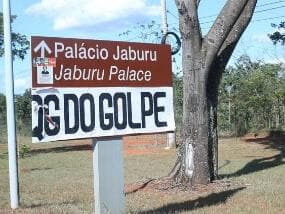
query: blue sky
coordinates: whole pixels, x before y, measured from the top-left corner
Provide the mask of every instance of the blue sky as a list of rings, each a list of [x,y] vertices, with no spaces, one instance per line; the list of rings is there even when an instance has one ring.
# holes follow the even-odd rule
[[[18,16],[12,26],[14,31],[28,36],[28,38],[33,35],[80,38],[86,38],[110,40],[140,41],[135,31],[128,37],[119,36],[119,34],[134,27],[138,23],[148,23],[153,20],[160,24],[160,0],[59,0],[11,0],[11,13]],[[232,64],[241,54],[248,54],[253,60],[262,60],[275,63],[285,62],[285,47],[274,46],[268,38],[267,34],[273,31],[270,23],[278,23],[285,18],[285,0],[259,0],[257,6],[252,22],[242,37],[231,59]],[[31,75],[30,54],[28,54],[25,60],[15,60],[14,65],[15,93],[23,93],[25,89],[30,87],[31,83]],[[226,1],[227,0],[201,0],[199,12],[203,34],[207,33],[213,21]],[[177,11],[173,0],[167,0],[168,20],[169,28],[178,28]],[[5,88],[4,78],[0,79],[0,93],[5,93]],[[0,76],[4,77],[4,72],[3,59],[0,59]]]

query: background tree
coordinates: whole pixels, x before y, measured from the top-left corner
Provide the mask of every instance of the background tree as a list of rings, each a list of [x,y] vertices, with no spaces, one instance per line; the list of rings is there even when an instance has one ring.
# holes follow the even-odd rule
[[[24,93],[23,95],[20,95],[16,97],[16,110],[17,128],[21,135],[30,135],[31,133],[31,126],[32,128],[31,119],[31,104],[32,100],[31,95],[31,89],[27,89]]]
[[[248,56],[243,56],[238,59],[236,64],[226,69],[219,90],[219,112],[218,116],[219,122],[219,130],[221,134],[229,134],[239,136],[249,132],[257,132],[261,130],[282,129],[285,125],[285,75],[284,68],[282,68],[281,64],[272,64],[264,63],[260,61],[252,62]],[[231,88],[231,93],[229,93],[229,88]],[[232,120],[229,122],[229,117]]]
[[[2,125],[6,120],[6,115],[5,117],[6,111],[6,102],[5,95],[1,93],[0,94],[0,120]]]
[[[16,95],[15,98],[15,104],[16,124],[17,132],[21,135],[30,136],[31,134],[31,100],[32,102],[31,95],[31,89],[27,89],[22,95]],[[0,136],[3,136],[2,137],[6,135],[6,100],[5,95],[0,93]],[[0,142],[5,142],[2,140],[0,140]]]
[[[206,184],[217,177],[217,173],[215,170],[217,167],[217,116],[218,94],[219,83],[226,65],[239,39],[251,20],[256,4],[256,0],[228,0],[205,37],[202,36],[200,24],[198,16],[198,7],[201,0],[176,0],[179,16],[179,23],[182,40],[182,57],[183,79],[183,115],[182,142],[180,143],[178,155],[176,163],[170,175],[177,182],[185,185],[190,184]]]
[[[19,33],[12,32],[11,36],[12,42],[12,50],[13,56],[16,56],[21,59],[24,59],[25,55],[26,55],[29,48],[29,42],[26,37],[25,35],[22,35]],[[4,31],[3,24],[3,13],[0,13],[0,56],[1,58],[4,54],[4,35],[3,29]],[[14,19],[15,21],[16,16],[13,16],[11,17],[12,23]]]
[[[182,125],[183,107],[183,79],[182,77],[175,74],[173,76],[173,82],[174,98],[175,116],[176,133],[180,133],[180,132]]]
[[[283,21],[281,22],[279,23],[281,24],[276,25],[278,24],[272,24],[272,27],[276,28],[278,30],[273,33],[274,34],[269,34],[269,38],[273,41],[274,44],[281,43],[283,45],[285,45],[285,22]]]
[[[5,95],[0,93],[0,143],[4,142],[3,137],[5,136],[6,118],[6,100]]]

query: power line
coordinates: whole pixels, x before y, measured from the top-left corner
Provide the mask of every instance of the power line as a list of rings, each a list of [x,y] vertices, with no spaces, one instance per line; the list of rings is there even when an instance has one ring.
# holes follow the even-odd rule
[[[278,16],[265,18],[253,20],[252,22],[256,22],[260,21],[271,20],[273,19],[285,17],[285,15],[281,15],[283,16]]]
[[[270,20],[274,19],[281,18],[285,17],[285,15],[283,15],[281,16],[269,17],[265,18],[252,20],[251,22],[256,22]],[[269,8],[263,10],[255,11],[254,14],[257,13],[259,13],[274,10],[278,9],[283,8],[285,7],[285,5],[281,5],[281,6]],[[279,3],[284,2],[285,2],[285,0],[278,0],[280,1],[276,1],[268,3],[263,4],[256,6],[256,8],[261,7],[262,7]],[[178,20],[178,18],[175,14],[168,10],[167,9],[167,13],[168,13],[176,19]],[[216,20],[212,20],[208,21],[200,23],[200,25],[206,24],[208,23],[212,23]],[[216,15],[212,15],[201,17],[200,19],[212,17],[219,15],[217,13]],[[175,22],[171,23],[170,22],[169,26],[174,25],[174,24],[177,25],[177,23],[173,23]],[[209,29],[210,28],[202,27],[200,28],[204,30]],[[132,38],[134,39],[138,38],[137,36],[136,38]]]
[[[209,20],[211,21],[201,22],[200,25],[211,23],[215,21],[216,20]]]
[[[281,0],[273,2],[272,2],[259,5],[256,6],[256,8],[262,7],[266,6],[280,3],[285,2],[285,0]]]
[[[253,14],[258,13],[274,10],[278,9],[283,8],[285,7],[285,5],[281,5],[281,6],[269,8],[253,12],[255,13]],[[276,1],[263,4],[255,6],[257,7],[255,8],[259,8],[262,7],[276,4],[280,3],[285,2],[285,0],[278,0],[280,1]],[[200,20],[203,19],[214,17],[215,17],[219,14],[215,14],[211,15],[200,17]],[[174,17],[174,18],[178,19],[178,17],[168,10],[167,9],[167,13],[168,13]],[[215,20],[210,20],[212,21],[207,21],[199,24],[205,24],[213,22]]]
[[[275,7],[262,10],[256,11],[255,10],[254,14],[264,12],[278,9],[283,8],[285,7],[285,5],[283,5],[281,6]],[[201,25],[211,23],[215,21],[216,20],[211,20],[209,21],[208,21],[200,23]]]
[[[168,10],[167,9],[167,13],[168,13],[174,17],[174,18],[178,19],[178,17]]]
[[[272,2],[259,5],[256,6],[256,8],[264,7],[265,6],[272,5],[280,3],[285,2],[285,0],[280,0],[278,1]],[[253,13],[255,13],[262,12],[270,10],[277,9],[284,7],[285,6],[280,6],[282,7],[270,8],[263,11],[263,10],[261,11],[257,11]],[[215,14],[211,15],[200,17],[200,19],[211,18],[211,17],[215,17],[219,14]]]
[[[280,6],[276,7],[275,7],[262,10],[256,11],[253,13],[258,13],[262,12],[269,11],[277,9],[284,8],[285,6],[285,5]]]
[[[270,20],[274,19],[281,18],[285,17],[285,15],[283,15],[281,16],[269,17],[265,18],[252,20],[251,22],[256,22]],[[204,30],[208,29],[210,28],[203,27],[205,28],[201,27],[203,28],[200,28]],[[171,25],[174,24],[178,24],[176,23],[171,23]]]

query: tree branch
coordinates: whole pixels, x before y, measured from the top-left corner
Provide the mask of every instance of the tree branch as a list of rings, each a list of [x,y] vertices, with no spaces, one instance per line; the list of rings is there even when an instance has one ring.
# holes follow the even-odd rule
[[[192,46],[194,51],[200,51],[202,42],[202,35],[200,27],[199,19],[198,18],[198,14],[197,9],[198,11],[198,5],[200,1],[201,0],[175,0],[178,9],[179,17],[179,24],[181,35],[183,40],[190,40],[193,45]]]
[[[257,2],[257,0],[248,0],[247,4],[246,4],[244,9],[238,18],[230,32],[225,40],[222,45],[217,55],[217,57],[212,66],[208,77],[208,82],[211,86],[210,91],[218,90],[217,89],[217,88],[223,72],[236,46],[243,33],[249,24],[254,12],[255,7]]]
[[[203,43],[203,50],[206,57],[205,61],[205,65],[211,65],[221,47],[224,42],[228,36],[231,30],[239,18],[246,5],[250,0],[242,0],[238,1],[234,0],[228,0],[219,15],[216,19],[213,25],[207,35]]]
[[[235,47],[237,44],[243,33],[249,24],[253,15],[257,0],[248,0],[248,1],[244,9],[228,35],[226,39],[223,43],[218,53],[219,63],[222,63],[224,68],[225,67],[229,60]]]

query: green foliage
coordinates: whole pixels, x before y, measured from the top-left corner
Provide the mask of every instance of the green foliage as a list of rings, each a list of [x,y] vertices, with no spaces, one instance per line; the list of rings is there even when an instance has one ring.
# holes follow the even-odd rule
[[[176,75],[173,75],[173,84],[174,94],[175,118],[176,126],[178,132],[180,130],[182,125],[183,107],[183,78]]]
[[[251,131],[255,131],[263,129],[267,129],[280,128],[285,125],[285,86],[284,69],[278,64],[268,64],[260,62],[253,62],[246,56],[242,56],[236,65],[227,69],[225,73],[220,87],[218,119],[219,119],[219,130],[222,132],[227,132],[236,135],[241,135]]]
[[[272,24],[272,28],[273,27],[277,29],[274,33],[270,34],[269,33],[269,37],[273,42],[274,44],[281,43],[283,45],[285,45],[285,32],[284,34],[285,26],[285,21],[281,21],[283,22],[279,22],[281,23],[277,25],[276,24]]]
[[[23,60],[29,48],[29,42],[26,36],[19,33],[12,32],[11,36],[12,42],[12,50],[13,56],[15,56]],[[4,54],[4,47],[3,22],[3,13],[0,13],[0,56],[1,58]],[[12,22],[16,17],[17,16],[12,16]]]
[[[6,100],[5,95],[4,95],[0,93],[0,143],[5,143],[6,141]]]
[[[30,146],[25,144],[21,144],[19,150],[19,154],[20,158],[23,158],[29,155],[31,151],[31,147]]]
[[[4,123],[6,120],[6,100],[5,95],[0,93],[0,124]]]
[[[17,126],[17,130],[23,135],[30,135],[31,131],[31,100],[32,102],[31,95],[31,90],[29,89],[27,89],[23,95],[19,96],[16,97],[16,110]]]
[[[31,135],[31,90],[27,89],[23,95],[17,95],[15,98],[15,107],[16,121],[16,125],[17,131],[20,135],[29,136]],[[5,95],[1,94],[0,95],[0,134],[2,137],[0,141],[1,143],[6,142],[3,138],[6,134],[6,100]]]

